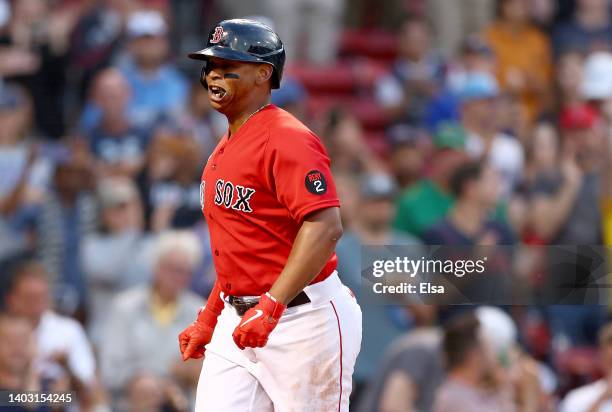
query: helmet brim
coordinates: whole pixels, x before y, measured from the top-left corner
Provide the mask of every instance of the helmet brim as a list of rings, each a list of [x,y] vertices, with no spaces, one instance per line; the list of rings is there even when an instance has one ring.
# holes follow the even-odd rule
[[[188,54],[189,58],[197,60],[206,61],[211,57],[214,57],[228,60],[258,63],[270,63],[262,59],[247,53],[230,49],[231,48],[220,46],[212,46],[201,50]]]

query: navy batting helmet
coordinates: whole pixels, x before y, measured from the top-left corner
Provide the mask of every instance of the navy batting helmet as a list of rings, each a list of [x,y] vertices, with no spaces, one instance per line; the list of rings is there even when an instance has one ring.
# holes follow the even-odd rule
[[[272,82],[272,88],[279,88],[285,60],[285,53],[283,45],[277,34],[268,26],[257,21],[244,19],[233,19],[220,22],[210,33],[205,49],[188,54],[193,59],[207,61],[210,56],[229,60],[269,64],[273,67]],[[207,87],[204,75],[206,63],[202,70],[201,82]]]

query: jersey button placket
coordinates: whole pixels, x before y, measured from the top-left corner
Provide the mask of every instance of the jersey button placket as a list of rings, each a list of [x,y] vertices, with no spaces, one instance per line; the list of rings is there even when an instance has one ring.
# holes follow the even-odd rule
[[[224,153],[224,147],[223,147],[219,149],[216,156],[215,155],[215,160],[217,160],[216,158]],[[217,166],[217,164],[215,163],[212,164],[212,169],[215,170],[216,170]]]

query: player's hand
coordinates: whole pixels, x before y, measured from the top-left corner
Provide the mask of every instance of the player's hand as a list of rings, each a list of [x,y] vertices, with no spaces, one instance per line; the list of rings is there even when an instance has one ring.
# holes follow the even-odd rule
[[[221,295],[221,290],[216,282],[208,300],[207,305],[198,311],[198,316],[195,322],[188,326],[179,336],[179,345],[183,360],[185,361],[191,358],[195,359],[199,359],[204,356],[205,346],[211,341],[214,329],[217,323],[217,319],[223,309],[224,305]]]
[[[276,326],[282,314],[286,308],[286,306],[267,293],[260,297],[259,303],[244,314],[241,321],[234,331],[233,336],[234,341],[238,347],[242,350],[248,347],[262,347],[266,344],[270,334]]]
[[[179,345],[183,360],[185,361],[191,358],[195,359],[199,359],[203,357],[205,352],[205,347],[211,340],[216,324],[217,316],[205,308],[203,308],[198,315],[198,319],[186,328],[179,336]]]

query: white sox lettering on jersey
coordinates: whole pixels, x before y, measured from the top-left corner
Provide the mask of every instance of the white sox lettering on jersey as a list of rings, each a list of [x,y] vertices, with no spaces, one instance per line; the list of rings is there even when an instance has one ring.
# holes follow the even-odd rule
[[[250,200],[255,193],[255,189],[242,186],[243,185],[234,184],[230,181],[225,181],[222,179],[217,179],[215,186],[215,192],[214,203],[218,206],[223,206],[226,208],[251,213],[253,210],[250,204]]]

